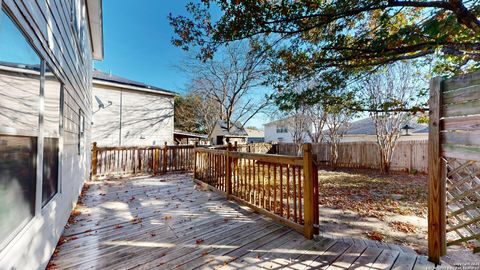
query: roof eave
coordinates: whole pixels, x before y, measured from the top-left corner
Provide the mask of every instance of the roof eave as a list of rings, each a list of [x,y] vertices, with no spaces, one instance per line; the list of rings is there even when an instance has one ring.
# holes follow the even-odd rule
[[[104,60],[104,51],[103,28],[103,23],[102,4],[102,0],[87,0],[86,3],[88,15],[89,22],[90,34],[92,49],[92,56],[94,60]]]
[[[94,78],[93,80],[93,84],[96,85],[100,85],[114,87],[122,89],[133,90],[141,91],[160,95],[172,97],[172,98],[176,96],[176,94],[159,90],[155,90],[148,88],[141,87],[124,84],[121,83],[108,81]]]

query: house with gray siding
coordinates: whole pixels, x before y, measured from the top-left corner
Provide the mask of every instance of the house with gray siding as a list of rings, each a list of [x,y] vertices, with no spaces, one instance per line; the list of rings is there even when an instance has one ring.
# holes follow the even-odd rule
[[[232,123],[231,122],[229,126],[226,121],[222,120],[218,120],[209,135],[209,139],[212,145],[226,145],[229,143],[236,144],[234,143],[241,144],[246,144],[248,139],[248,134],[244,127],[237,123]]]
[[[92,141],[97,142],[97,146],[145,146],[154,145],[173,144],[174,140],[174,99],[175,93],[164,89],[131,80],[94,69],[93,78],[92,113]]]
[[[0,0],[0,210],[0,269],[42,269],[46,267],[78,198],[85,180],[89,179],[92,111],[92,60],[103,59],[102,0],[83,0],[61,1]]]

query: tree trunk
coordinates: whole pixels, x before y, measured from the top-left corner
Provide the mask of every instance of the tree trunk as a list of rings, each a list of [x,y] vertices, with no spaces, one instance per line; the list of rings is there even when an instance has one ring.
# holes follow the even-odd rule
[[[336,169],[338,160],[338,144],[336,143],[332,143],[331,146],[331,167],[334,169]]]

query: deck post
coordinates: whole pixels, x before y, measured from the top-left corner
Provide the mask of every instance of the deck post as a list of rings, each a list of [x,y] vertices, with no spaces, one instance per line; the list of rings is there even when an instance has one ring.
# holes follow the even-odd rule
[[[319,233],[320,220],[319,215],[319,193],[318,172],[317,155],[313,153],[312,158],[312,172],[313,194],[313,198],[314,220],[314,234],[318,235]]]
[[[193,151],[194,158],[193,163],[193,178],[196,179],[197,179],[197,148],[196,150],[197,146],[195,143]]]
[[[157,175],[158,171],[158,148],[154,147],[156,148],[153,148],[153,162],[152,167],[153,165],[153,171],[154,175]]]
[[[163,158],[163,163],[162,165],[163,173],[166,173],[167,171],[167,157],[168,151],[167,151],[168,149],[167,142],[164,143],[164,148],[162,149],[163,151],[162,150]]]
[[[93,142],[92,152],[91,163],[91,174],[90,176],[91,180],[96,180],[97,178],[97,154],[98,156],[97,142]]]
[[[309,239],[313,239],[314,227],[314,218],[315,214],[314,207],[314,189],[313,168],[312,147],[313,146],[309,143],[303,145],[303,159],[304,181],[304,228],[304,234],[305,238]]]
[[[441,256],[446,254],[446,187],[444,167],[442,163],[441,144],[440,132],[441,130],[441,110],[442,106],[441,101],[441,93],[442,77],[436,77],[431,80],[430,87],[429,110],[429,133],[428,156],[428,256],[430,261],[439,264]]]
[[[229,142],[227,147],[226,164],[226,174],[225,181],[227,197],[232,194],[232,181],[231,183],[232,170],[231,166],[232,160],[230,154],[230,153],[232,150],[232,144],[230,143]]]

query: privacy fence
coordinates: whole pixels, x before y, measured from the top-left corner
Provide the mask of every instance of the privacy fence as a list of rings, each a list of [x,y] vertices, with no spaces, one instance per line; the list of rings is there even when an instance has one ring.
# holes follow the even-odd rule
[[[319,205],[318,180],[317,165],[312,155],[311,145],[305,145],[303,151],[303,157],[239,152],[233,151],[233,147],[226,150],[196,148],[195,154],[194,178],[208,185],[213,189],[229,198],[246,205],[302,233],[308,238],[312,238],[314,233],[318,234],[319,214]]]
[[[475,73],[445,80],[441,78],[434,78],[431,83],[430,93],[429,156],[429,238],[429,257],[435,261],[439,261],[441,256],[446,254],[446,246],[465,243],[475,246],[473,252],[480,252],[480,181],[479,177],[480,173],[480,73]]]
[[[420,172],[426,173],[428,169],[428,140],[415,140],[413,141],[399,141],[393,154],[391,169],[395,171]],[[359,168],[380,169],[380,163],[379,149],[376,142],[363,141],[361,142],[348,142],[340,143],[338,153],[338,166],[350,168]],[[313,154],[315,154],[318,164],[329,165],[331,157],[331,148],[329,143],[312,144]],[[280,143],[277,147],[279,155],[297,155],[297,145],[290,143]]]

